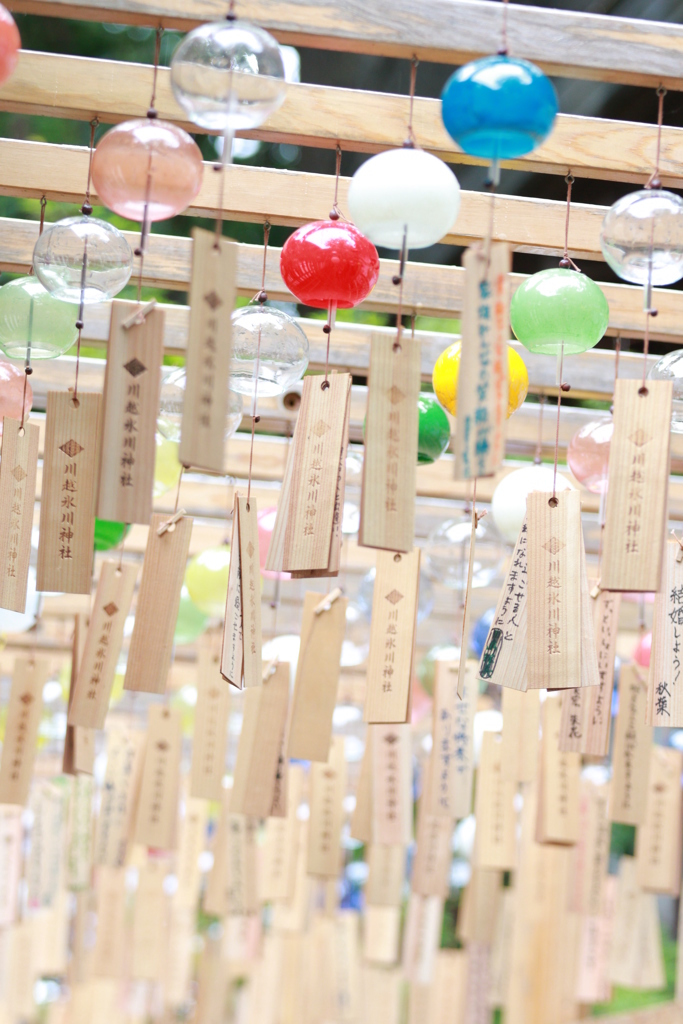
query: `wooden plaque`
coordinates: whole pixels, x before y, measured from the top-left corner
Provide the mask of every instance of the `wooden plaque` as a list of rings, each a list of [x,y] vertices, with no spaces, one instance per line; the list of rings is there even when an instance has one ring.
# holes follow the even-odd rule
[[[192,797],[210,800],[221,800],[223,795],[223,778],[226,768],[226,756],[230,693],[221,676],[219,666],[220,661],[218,647],[214,637],[205,637],[198,641],[197,692],[190,778],[190,793]]]
[[[225,431],[229,394],[227,384],[230,372],[232,353],[232,332],[231,315],[235,304],[237,245],[222,236],[217,247],[215,232],[194,227],[191,232],[193,241],[192,272],[189,295],[190,314],[186,356],[186,382],[179,456],[182,465],[220,474],[224,473],[225,455]]]
[[[336,701],[340,671],[340,659],[346,624],[347,599],[339,596],[325,609],[316,614],[316,608],[325,601],[320,592],[307,592],[304,598],[300,636],[301,640],[288,733],[287,757],[325,762],[328,758],[332,733],[332,717]]]
[[[235,505],[239,520],[239,527],[241,602],[243,625],[242,633],[243,637],[244,685],[250,687],[261,685],[262,660],[261,611],[261,584],[257,511],[256,500],[253,496],[248,503],[246,496],[236,494]]]
[[[288,663],[278,663],[263,681],[261,686],[247,689],[244,695],[244,714],[234,773],[234,782],[230,797],[230,807],[232,812],[260,818],[266,818],[271,812],[289,700],[290,670]]]
[[[48,392],[40,515],[40,531],[37,568],[37,590],[42,591],[90,594],[95,522],[95,501],[102,395],[81,392],[75,405],[72,392]]]
[[[173,645],[174,636],[193,523],[192,517],[183,516],[159,537],[157,529],[168,520],[168,515],[154,514],[151,519],[136,610],[135,622],[128,657],[124,689],[161,694],[165,692]]]
[[[506,687],[502,691],[502,711],[503,715],[501,769],[503,776],[516,782],[533,782],[537,775],[540,720],[540,693],[537,689],[524,692]]]
[[[342,803],[345,794],[346,768],[344,757],[344,737],[335,735],[332,742],[328,763],[313,762],[311,766],[310,797],[310,815],[308,835],[307,874],[336,879],[339,873],[341,853],[340,841],[343,816]]]
[[[549,492],[531,492],[527,498],[528,550],[528,609],[527,628],[528,688],[573,688],[581,685],[581,513],[579,491],[561,491],[555,496],[556,506],[551,506],[552,496]]]
[[[365,721],[373,723],[398,723],[407,721],[413,657],[419,583],[420,549],[416,548],[409,555],[379,551],[377,557],[374,586],[365,706]]]
[[[365,893],[367,903],[378,906],[401,906],[406,872],[406,849],[402,844],[396,845],[388,845],[370,844],[368,855],[368,863],[369,871]]]
[[[527,521],[525,516],[513,553],[504,584],[499,596],[494,618],[483,649],[479,669],[479,677],[487,683],[491,682],[523,692],[527,687],[527,607],[528,571],[527,542],[528,538]]]
[[[423,896],[434,896],[446,900],[450,887],[450,875],[452,860],[453,821],[443,816],[429,813],[426,804],[421,803],[418,816],[417,835],[417,843],[411,880],[411,890]]]
[[[409,724],[396,725],[376,725],[368,727],[372,730],[372,844],[408,846],[412,837],[412,767],[411,728]]]
[[[36,478],[39,437],[40,431],[38,425],[26,422],[22,432],[20,421],[7,417],[3,417],[2,454],[0,468],[0,607],[21,613],[25,612],[36,487]]]
[[[0,763],[0,804],[17,804],[23,806],[27,803],[33,771],[38,730],[43,707],[43,688],[49,674],[49,659],[21,656],[15,660]]]
[[[542,710],[542,733],[540,767],[540,786],[538,800],[537,841],[541,843],[556,843],[573,845],[579,839],[579,795],[580,757],[578,753],[559,751],[558,744],[561,715],[561,697],[553,696],[545,700]]]
[[[475,857],[477,865],[481,868],[504,870],[514,870],[517,865],[516,822],[514,807],[516,783],[503,775],[502,767],[502,737],[494,732],[487,731],[483,733],[478,777],[475,815],[477,823]]]
[[[461,322],[462,341],[457,391],[457,411],[454,447],[456,480],[492,475],[501,465],[505,452],[508,400],[509,274],[511,261],[509,244],[502,242],[491,242],[487,253],[483,245],[472,246],[462,255],[465,274],[464,295]]]
[[[368,402],[366,418],[359,537],[359,545],[403,552],[412,551],[414,540],[415,490],[418,431],[418,402],[421,381],[420,364],[420,343],[404,335],[399,344],[391,337],[373,333],[371,341]]]
[[[103,729],[109,705],[109,700],[122,644],[125,620],[130,610],[137,574],[137,565],[106,560],[102,565],[100,577],[91,612],[83,653],[79,663],[74,690],[68,713],[68,725]]]
[[[149,721],[146,746],[134,835],[137,843],[160,849],[172,849],[176,848],[179,789],[179,774],[182,749],[182,734],[181,715],[179,710],[151,704],[148,714]]]
[[[118,869],[125,865],[137,806],[143,756],[143,733],[117,728],[108,732],[107,749],[107,758],[100,810],[97,823],[94,853],[94,864]]]
[[[610,804],[610,817],[612,821],[633,825],[640,825],[645,817],[652,741],[652,727],[646,724],[647,691],[634,665],[623,664],[620,671],[619,694],[619,707],[615,725],[612,789]]]
[[[659,588],[668,500],[670,432],[673,383],[665,380],[647,380],[647,394],[640,395],[641,381],[620,379],[616,381],[614,396],[614,429],[611,441],[603,554],[601,566],[601,586],[608,590],[629,591],[655,591]]]
[[[683,723],[683,558],[679,559],[681,549],[679,543],[673,539],[666,542],[661,585],[656,595],[653,624],[651,658],[648,679],[648,722],[654,726],[678,727]]]
[[[240,561],[240,543],[238,507],[235,499],[233,513],[230,550],[231,554],[228,577],[228,587],[222,641],[221,664],[221,676],[237,689],[242,689],[244,684],[244,649],[241,570]]]
[[[680,891],[681,871],[681,774],[683,770],[683,752],[672,748],[652,745],[645,816],[641,826],[636,832],[636,854],[638,883],[645,890],[677,897]]]
[[[159,404],[164,341],[164,312],[158,305],[147,313],[142,321],[127,328],[122,326],[134,310],[131,303],[114,299],[111,306],[111,317],[105,374],[97,516],[106,520],[147,525],[151,517],[156,449],[155,436]]]
[[[470,668],[466,671],[464,693],[462,699],[457,695],[458,673],[458,661],[437,661],[435,665],[434,698],[432,727],[433,743],[430,761],[431,768],[429,786],[422,799],[427,805],[430,813],[448,818],[453,821],[467,817],[471,811],[474,768],[473,727],[478,695],[478,687],[475,671]]]

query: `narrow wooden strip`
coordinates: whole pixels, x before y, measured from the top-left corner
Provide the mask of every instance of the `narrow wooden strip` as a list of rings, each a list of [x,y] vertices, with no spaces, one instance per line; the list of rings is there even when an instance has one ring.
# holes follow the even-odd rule
[[[383,845],[372,843],[369,848],[368,859],[369,872],[365,893],[367,903],[378,906],[400,906],[402,902],[406,868],[406,851],[404,845]]]
[[[633,825],[640,825],[645,818],[652,739],[652,727],[646,724],[647,693],[636,667],[627,664],[621,666],[619,686],[619,708],[616,720],[614,742],[612,791],[610,803],[610,817],[612,821]]]
[[[155,436],[159,404],[164,338],[164,314],[160,307],[153,308],[141,321],[126,329],[125,323],[129,315],[128,304],[115,300],[112,304],[104,388],[102,426],[102,454],[100,465],[97,513],[100,518],[118,522],[148,524],[152,511],[152,498],[156,449]]]
[[[158,705],[149,707],[147,739],[134,834],[136,842],[159,849],[174,849],[177,844],[177,827],[180,761],[182,750],[182,736],[181,715],[179,710]]]
[[[295,45],[388,56],[440,61],[456,65],[491,53],[491,40],[500,33],[500,11],[490,9],[485,0],[458,0],[463,7],[455,21],[449,0],[430,0],[416,8],[410,0],[400,0],[399,5],[379,0],[371,12],[356,1],[351,9],[338,0],[321,10],[310,0],[294,0],[283,9],[271,0],[253,0],[249,19],[274,32],[280,40]],[[508,29],[516,54],[537,62],[548,72],[556,75],[652,86],[662,83],[675,89],[680,69],[678,59],[683,33],[675,24],[568,11],[518,7],[511,12]],[[190,3],[129,0],[113,8],[110,0],[12,0],[9,9],[49,16],[177,28],[185,31],[217,16],[211,0],[194,0]]]
[[[248,688],[244,696],[244,717],[234,774],[234,781],[230,799],[231,812],[262,819],[269,815],[272,807],[279,757],[288,709],[290,672],[288,663],[277,663],[274,672],[264,679],[261,686]]]
[[[523,691],[527,689],[527,647],[528,537],[527,520],[525,516],[512,556],[505,581],[499,596],[493,621],[483,649],[479,669],[479,677],[486,682],[497,683],[507,688]]]
[[[83,653],[79,663],[74,690],[68,713],[68,725],[103,729],[109,705],[109,700],[122,644],[125,621],[130,610],[137,576],[137,565],[128,562],[119,564],[112,560],[106,560],[102,565],[100,577],[91,612]]]
[[[336,878],[339,872],[340,856],[340,847],[339,843],[343,816],[342,802],[345,791],[346,769],[344,758],[344,736],[334,736],[332,743],[328,763],[314,762],[311,767],[311,787],[310,804],[311,810],[308,831],[307,874],[325,878]]]
[[[680,868],[681,848],[681,774],[683,770],[683,753],[673,748],[652,745],[645,816],[637,831],[636,848],[637,875],[638,883],[647,891],[676,896],[680,893],[681,872]]]
[[[124,689],[164,694],[173,645],[173,639],[193,522],[190,517],[183,517],[160,537],[156,531],[169,517],[155,513],[151,521],[136,609],[135,623],[129,651],[124,685]]]
[[[50,392],[48,396],[40,514],[40,532],[37,571],[37,586],[38,590],[90,594],[92,557],[95,523],[95,503],[101,415],[101,395],[82,393],[76,401],[71,392]]]
[[[2,455],[0,471],[0,607],[23,613],[25,611],[36,486],[36,477],[40,429],[36,424],[26,422],[22,430],[20,421],[3,416]]]
[[[599,687],[584,692],[585,705],[584,720],[584,738],[582,744],[582,753],[602,757],[608,753],[609,743],[617,634],[621,598],[620,594],[601,590],[596,598],[591,596],[598,663]]]
[[[37,733],[43,706],[43,686],[49,674],[49,659],[32,657],[18,657],[15,662],[6,720],[4,738],[0,760],[0,803],[24,806],[28,799],[36,750]]]
[[[220,658],[215,638],[203,636],[198,643],[197,688],[197,701],[195,713],[190,780],[190,797],[208,800],[221,800],[223,795],[223,778],[226,767],[227,732],[230,703],[230,692],[224,683],[219,670]]]
[[[398,723],[407,721],[419,582],[420,549],[416,548],[408,555],[379,551],[374,586],[365,706],[365,720],[372,723]]]
[[[220,675],[237,689],[242,689],[244,684],[244,649],[240,547],[239,516],[237,510],[237,495],[234,497],[230,550],[231,554],[228,578],[228,585],[222,642]]]
[[[260,686],[262,669],[261,606],[261,585],[258,524],[256,498],[252,496],[249,502],[246,495],[236,495],[235,507],[239,520],[239,566],[241,594],[244,677],[244,687]]]
[[[533,782],[537,776],[540,719],[540,691],[532,690],[525,692],[506,687],[502,691],[503,728],[502,735],[501,772],[504,776],[518,782],[524,783]]]
[[[555,497],[545,492],[532,492],[527,499],[528,549],[528,687],[533,688],[573,688],[581,685],[581,645],[580,624],[581,506],[578,490],[559,492]]]
[[[678,540],[670,539],[665,545],[661,584],[656,597],[652,636],[652,645],[648,683],[648,722],[654,726],[677,727],[683,723],[683,679],[681,675],[683,640],[683,559],[679,558],[681,550]]]
[[[231,314],[234,306],[237,246],[223,237],[217,247],[215,234],[195,227],[192,232],[193,243],[192,274],[190,289],[190,315],[186,369],[186,384],[179,455],[182,465],[195,467],[221,474],[224,466],[224,438],[228,400],[227,380],[229,376],[232,353]]]
[[[419,344],[404,334],[400,341],[373,334],[371,344],[370,369],[365,434],[359,539],[361,545],[406,553],[412,549],[414,540],[414,500],[417,458],[418,422],[417,402],[420,390]]]
[[[540,773],[540,788],[538,802],[537,841],[543,843],[556,843],[572,845],[579,839],[579,794],[580,754],[560,751],[558,745],[561,716],[561,698],[553,695],[544,702],[542,712],[542,731]]]
[[[614,428],[610,449],[608,489],[601,578],[601,584],[606,590],[629,591],[656,591],[659,587],[667,508],[667,478],[669,459],[672,382],[665,380],[648,381],[646,393],[642,394],[637,382],[620,379],[615,383]]]
[[[502,770],[502,736],[492,732],[483,732],[481,748],[475,812],[477,825],[475,857],[478,867],[501,870],[514,870],[517,864],[516,827],[514,804],[516,785],[514,781],[504,776]]]
[[[409,724],[396,725],[372,725],[368,727],[372,734],[371,748],[372,754],[372,840],[374,844],[407,846],[412,838],[412,773],[411,728]]]
[[[315,610],[320,603],[320,592],[307,592],[304,598],[301,629],[301,641],[288,732],[287,757],[324,762],[328,760],[332,730],[332,717],[337,697],[340,669],[340,659],[346,624],[347,598],[337,597],[328,610],[316,615]]]
[[[459,662],[438,660],[435,666],[434,699],[432,726],[433,744],[430,762],[431,768],[428,787],[423,794],[422,801],[430,814],[444,816],[452,820],[462,819],[470,814],[471,810],[474,767],[473,726],[477,703],[478,689],[476,675],[471,669],[465,674],[465,687],[462,699],[457,695]]]
[[[100,811],[97,821],[94,855],[94,864],[113,868],[122,868],[126,863],[128,849],[131,842],[139,791],[143,757],[143,734],[126,729],[116,728],[108,732],[107,743],[107,758]]]
[[[411,879],[411,890],[423,896],[433,896],[443,899],[447,898],[450,887],[450,875],[452,860],[453,821],[446,816],[429,814],[426,805],[421,803],[418,817],[417,834],[417,846]]]

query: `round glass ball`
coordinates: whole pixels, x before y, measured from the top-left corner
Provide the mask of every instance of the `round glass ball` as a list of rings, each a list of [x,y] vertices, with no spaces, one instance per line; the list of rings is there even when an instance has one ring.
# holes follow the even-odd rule
[[[95,518],[94,547],[95,551],[102,551],[109,550],[119,545],[130,529],[130,525],[125,523]]]
[[[24,359],[30,351],[31,359],[55,358],[70,349],[77,339],[78,332],[75,326],[79,307],[56,300],[33,275],[12,280],[0,288],[0,348],[9,358]]]
[[[203,166],[200,150],[189,134],[176,125],[158,119],[146,118],[124,122],[113,127],[99,140],[94,153],[92,167],[92,183],[101,201],[111,210],[126,218],[142,222],[147,204],[147,221],[153,222],[170,218],[184,211],[199,192],[202,181]]]
[[[162,378],[157,429],[164,439],[179,443],[181,436],[182,417],[186,386],[186,371],[184,367],[174,367],[162,369]],[[226,441],[237,431],[242,419],[243,400],[241,395],[228,390],[228,403],[224,437]]]
[[[645,285],[650,277],[653,286],[666,286],[679,280],[683,275],[683,198],[669,191],[661,189],[643,189],[624,196],[612,205],[604,217],[600,237],[601,249],[606,261],[617,276],[626,281]]]
[[[648,373],[648,378],[656,380],[671,380],[673,384],[673,393],[671,427],[672,432],[679,434],[683,433],[683,348],[668,353],[657,361]]]
[[[5,82],[14,72],[18,59],[18,52],[21,45],[20,33],[11,13],[0,3],[0,84]]]
[[[442,118],[447,131],[465,153],[491,160],[511,159],[522,156],[539,146],[551,132],[558,109],[557,95],[551,82],[536,66],[525,60],[496,54],[477,60],[458,68],[447,82],[442,93]]]
[[[515,545],[526,514],[526,501],[528,494],[534,491],[552,492],[554,475],[553,469],[542,465],[533,465],[508,473],[496,487],[493,493],[491,507],[492,518],[500,534],[509,544]],[[556,480],[556,491],[572,489],[570,481],[558,474]]]
[[[22,419],[22,405],[25,420],[29,416],[32,405],[33,395],[30,380],[20,368],[5,360],[0,359],[0,435],[2,431],[2,418],[8,417],[18,420]],[[25,396],[23,390],[26,384]]]
[[[192,122],[214,134],[258,128],[285,101],[285,72],[281,49],[275,39],[265,30],[240,20],[226,21],[201,25],[190,32],[179,44],[171,61],[171,84],[175,98],[187,113]]]
[[[425,570],[431,578],[452,589],[464,593],[467,585],[471,532],[471,514],[464,511],[460,515],[444,521],[430,532],[424,550]],[[487,587],[501,570],[505,555],[504,547],[495,526],[487,516],[480,520],[476,529],[476,540],[473,569],[472,587]]]
[[[453,416],[457,415],[457,400],[461,346],[461,342],[455,342],[441,353],[435,364],[432,379],[435,394],[441,404]],[[528,391],[529,383],[528,373],[525,363],[519,354],[512,346],[508,344],[508,400],[507,419],[524,403]]]
[[[230,561],[230,547],[226,544],[209,548],[190,559],[185,572],[185,584],[192,602],[203,614],[213,618],[224,618],[227,595]]]
[[[418,398],[418,452],[417,459],[418,465],[426,465],[431,464],[438,460],[448,447],[450,439],[450,423],[446,414],[435,396],[429,393],[421,392]]]
[[[287,240],[281,251],[280,268],[284,282],[300,303],[315,308],[327,309],[331,303],[340,308],[352,308],[365,299],[377,282],[380,266],[376,247],[353,224],[329,220],[309,223],[296,230]]]
[[[584,274],[566,268],[552,268],[537,273],[527,278],[514,293],[510,307],[510,319],[513,332],[519,341],[531,352],[556,355],[564,347],[564,355],[578,354],[596,346],[603,336],[609,323],[609,309],[607,300],[598,285]]]
[[[423,248],[437,243],[452,228],[460,209],[460,186],[454,174],[442,160],[424,150],[406,147],[379,153],[363,163],[355,173],[349,186],[348,201],[349,212],[355,224],[375,245],[401,250],[405,233],[409,250]]]
[[[62,220],[47,226],[36,242],[33,255],[33,265],[36,275],[45,288],[56,298],[66,302],[92,304],[113,298],[124,288],[130,277],[133,266],[133,252],[122,232],[107,222],[84,214]],[[85,254],[85,278],[82,272]]]
[[[302,378],[308,366],[309,344],[305,333],[295,320],[279,309],[270,306],[248,305],[235,310],[232,315],[232,358],[229,382],[231,390],[253,397],[254,393],[254,376],[258,361],[258,396],[268,397],[281,394]]]
[[[570,440],[567,453],[567,464],[575,478],[592,493],[601,494],[607,492],[609,455],[614,423],[611,415],[606,415],[588,423],[577,431]]]

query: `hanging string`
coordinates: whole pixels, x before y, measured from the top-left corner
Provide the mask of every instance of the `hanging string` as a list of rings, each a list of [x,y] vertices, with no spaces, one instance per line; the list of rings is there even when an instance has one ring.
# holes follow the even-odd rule
[[[646,386],[647,362],[649,352],[650,332],[650,318],[656,316],[658,312],[653,306],[652,299],[652,253],[654,241],[654,222],[653,222],[651,235],[648,265],[648,275],[644,293],[645,323],[642,378],[639,394],[645,396],[649,393]],[[654,168],[644,187],[648,189],[659,188],[661,184],[659,173],[659,167],[661,151],[661,140],[663,121],[663,111],[664,101],[667,91],[661,84],[657,89],[658,103],[657,135],[655,162]]]
[[[565,229],[564,248],[563,255],[559,263],[560,267],[565,268],[571,267],[575,271],[580,273],[581,271],[577,264],[570,257],[568,251],[568,245],[569,227],[571,204],[572,187],[575,180],[570,169],[564,180],[567,185],[566,214],[565,221]]]
[[[337,307],[336,301],[330,301],[328,304],[328,318],[326,323],[323,327],[323,333],[327,336],[326,347],[325,370],[324,378],[321,384],[321,389],[326,391],[329,387],[329,362],[331,335],[336,317]],[[342,155],[341,147],[337,143],[336,152],[335,175],[335,182],[333,206],[329,214],[329,220],[336,221],[343,218],[338,204],[338,197]]]
[[[335,175],[335,185],[333,205],[328,218],[333,221],[339,220],[342,216],[338,203],[338,195],[341,166],[342,154],[341,146],[337,143],[336,150]]]
[[[78,316],[75,326],[78,332],[74,387],[72,400],[74,405],[78,407],[78,385],[82,336],[84,323],[85,290],[88,261],[88,239],[86,234],[84,241],[83,255],[81,268],[80,297]],[[92,167],[94,151],[94,142],[96,129],[99,124],[99,117],[95,116],[90,122],[89,161],[84,202],[81,207],[81,213],[88,218],[92,213],[92,206],[90,200]]]
[[[20,431],[21,436],[23,436],[28,378],[34,372],[31,363],[31,347],[33,315],[33,299],[31,299],[30,304],[28,331],[26,354],[24,364],[24,377]],[[47,200],[44,194],[40,200],[39,238],[42,234],[44,229]],[[32,276],[35,272],[33,262],[29,271]]]
[[[250,511],[250,499],[252,479],[253,457],[255,438],[255,427],[261,418],[256,415],[260,364],[261,340],[261,328],[259,327],[254,375],[254,385],[252,409],[251,439],[250,446],[248,480],[246,511]],[[261,286],[260,290],[255,299],[262,307],[268,298],[265,288],[268,246],[271,226],[267,220],[264,224],[264,245]]]
[[[139,258],[139,269],[137,287],[137,302],[141,303],[141,295],[144,261],[144,257],[149,229],[149,223],[148,216],[152,182],[152,154],[150,153],[148,159],[147,175],[139,246],[135,250],[133,254]],[[155,47],[153,67],[153,80],[149,107],[147,111],[147,118],[151,120],[156,119],[158,115],[155,105],[159,61],[160,57],[161,40],[165,29],[160,25],[156,32]]]
[[[539,408],[538,431],[536,448],[533,461],[535,465],[540,465],[542,461],[543,427],[543,420],[544,408],[546,403],[547,397],[544,393],[539,396]]]
[[[562,393],[570,391],[570,385],[562,381],[563,364],[564,354],[564,342],[560,348],[559,361],[559,377],[561,382],[558,390],[557,411],[554,456],[553,481],[553,492],[549,503],[551,507],[556,507],[558,503],[556,492],[556,487],[558,460],[559,444],[560,417]]]
[[[185,469],[185,466],[181,464],[180,471],[176,493],[173,515],[177,514],[178,508],[180,491],[184,469]]]
[[[508,46],[507,27],[508,29],[508,0],[503,0],[503,11],[501,37],[501,45],[497,52],[499,56],[507,56],[509,51]]]
[[[417,70],[419,65],[419,61],[415,53],[411,60],[409,98],[409,115],[407,129],[407,137],[403,144],[405,148],[416,148],[417,142],[413,126],[413,117]]]
[[[657,189],[661,187],[661,181],[659,175],[659,169],[661,150],[661,141],[663,122],[663,115],[664,99],[667,93],[667,89],[660,84],[656,92],[658,99],[658,107],[657,130],[655,165],[651,175],[644,187],[647,189]]]

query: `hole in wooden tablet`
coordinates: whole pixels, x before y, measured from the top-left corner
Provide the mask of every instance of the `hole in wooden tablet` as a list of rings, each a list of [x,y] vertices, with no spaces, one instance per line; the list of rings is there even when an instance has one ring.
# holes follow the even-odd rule
[[[646,386],[642,386],[638,391],[639,395],[644,397],[648,395],[649,394],[649,390]]]
[[[552,496],[549,500],[548,503],[549,507],[554,508],[558,506],[559,502],[558,498],[556,496]]]
[[[394,557],[394,561],[396,562],[400,562],[402,559],[402,555],[399,553],[395,553]]]

